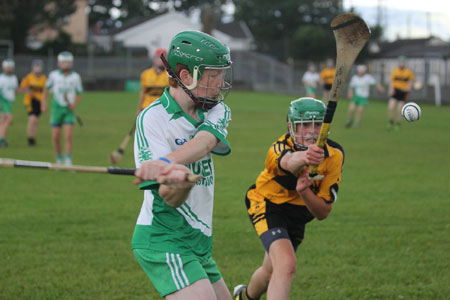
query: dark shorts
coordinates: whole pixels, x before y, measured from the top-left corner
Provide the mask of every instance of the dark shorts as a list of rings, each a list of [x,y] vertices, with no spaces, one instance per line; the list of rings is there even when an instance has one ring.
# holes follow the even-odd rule
[[[394,89],[394,92],[392,96],[391,97],[398,101],[406,101],[408,97],[408,92],[397,89]]]
[[[279,239],[285,238],[290,240],[295,250],[298,248],[304,237],[305,225],[313,219],[314,217],[309,211],[306,206],[289,204],[290,203],[276,204],[266,199],[249,199],[246,193],[245,201],[248,211],[249,217],[266,251],[269,252],[270,244]],[[254,189],[256,185],[252,185],[249,190]]]
[[[38,117],[40,116],[41,112],[41,105],[40,101],[37,100],[33,98],[31,101],[31,102],[27,108],[28,113],[29,117],[30,115],[34,115]]]
[[[332,87],[332,84],[324,84],[324,86],[323,86],[326,91],[330,91]]]

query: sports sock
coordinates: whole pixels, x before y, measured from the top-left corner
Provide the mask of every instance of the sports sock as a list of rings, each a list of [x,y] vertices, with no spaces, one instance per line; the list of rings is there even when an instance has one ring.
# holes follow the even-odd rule
[[[251,298],[248,294],[247,288],[246,288],[241,292],[240,297],[239,299],[242,300],[259,300],[259,297],[258,299],[254,298]]]

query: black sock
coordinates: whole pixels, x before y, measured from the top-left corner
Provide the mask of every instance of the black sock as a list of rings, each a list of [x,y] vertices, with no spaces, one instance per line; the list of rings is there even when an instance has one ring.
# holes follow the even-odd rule
[[[251,298],[248,294],[247,287],[245,290],[245,296],[246,296],[248,300],[259,300],[259,297],[258,299],[254,298]]]

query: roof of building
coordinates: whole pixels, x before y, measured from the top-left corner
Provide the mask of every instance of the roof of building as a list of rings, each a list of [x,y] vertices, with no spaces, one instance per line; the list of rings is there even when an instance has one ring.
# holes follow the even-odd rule
[[[450,43],[443,40],[439,38],[431,36],[427,38],[413,39],[401,39],[391,42],[382,42],[378,43],[378,52],[373,54],[377,57],[393,58],[402,55],[409,57],[447,57],[450,53]]]

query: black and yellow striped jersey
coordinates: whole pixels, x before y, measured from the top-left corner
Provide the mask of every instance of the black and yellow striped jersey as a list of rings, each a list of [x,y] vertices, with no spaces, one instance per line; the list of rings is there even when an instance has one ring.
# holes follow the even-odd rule
[[[20,86],[22,88],[28,88],[29,92],[26,92],[24,98],[24,103],[25,105],[29,105],[31,103],[31,99],[35,99],[39,101],[43,100],[42,99],[42,93],[46,83],[46,75],[42,74],[38,76],[37,77],[35,73],[31,72],[22,79]]]
[[[331,84],[333,83],[336,71],[334,68],[325,68],[321,71],[320,76],[320,78],[323,82],[325,84]]]
[[[391,76],[391,81],[394,88],[397,89],[404,91],[407,90],[408,86],[409,83],[414,81],[415,78],[413,72],[409,69],[405,67],[406,68],[400,69],[402,68],[396,68],[392,71]]]
[[[144,93],[144,100],[141,106],[142,109],[146,108],[149,105],[163,94],[165,88],[169,85],[168,76],[166,72],[164,71],[158,74],[156,73],[153,67],[142,72],[141,77],[141,88]]]
[[[286,153],[297,151],[294,146],[290,134],[285,134],[272,144],[267,153],[265,164],[265,169],[261,172],[256,181],[256,188],[248,191],[247,197],[254,201],[263,201],[266,199],[276,204],[287,203],[305,206],[304,202],[296,190],[297,179],[299,174],[294,174],[282,168],[280,164],[281,160]],[[342,147],[337,143],[328,138],[325,148],[325,157],[318,169],[319,174],[323,174],[324,178],[319,181],[314,181],[311,190],[318,196],[330,203],[336,202],[338,189],[341,181],[342,169],[344,161],[344,152]]]

